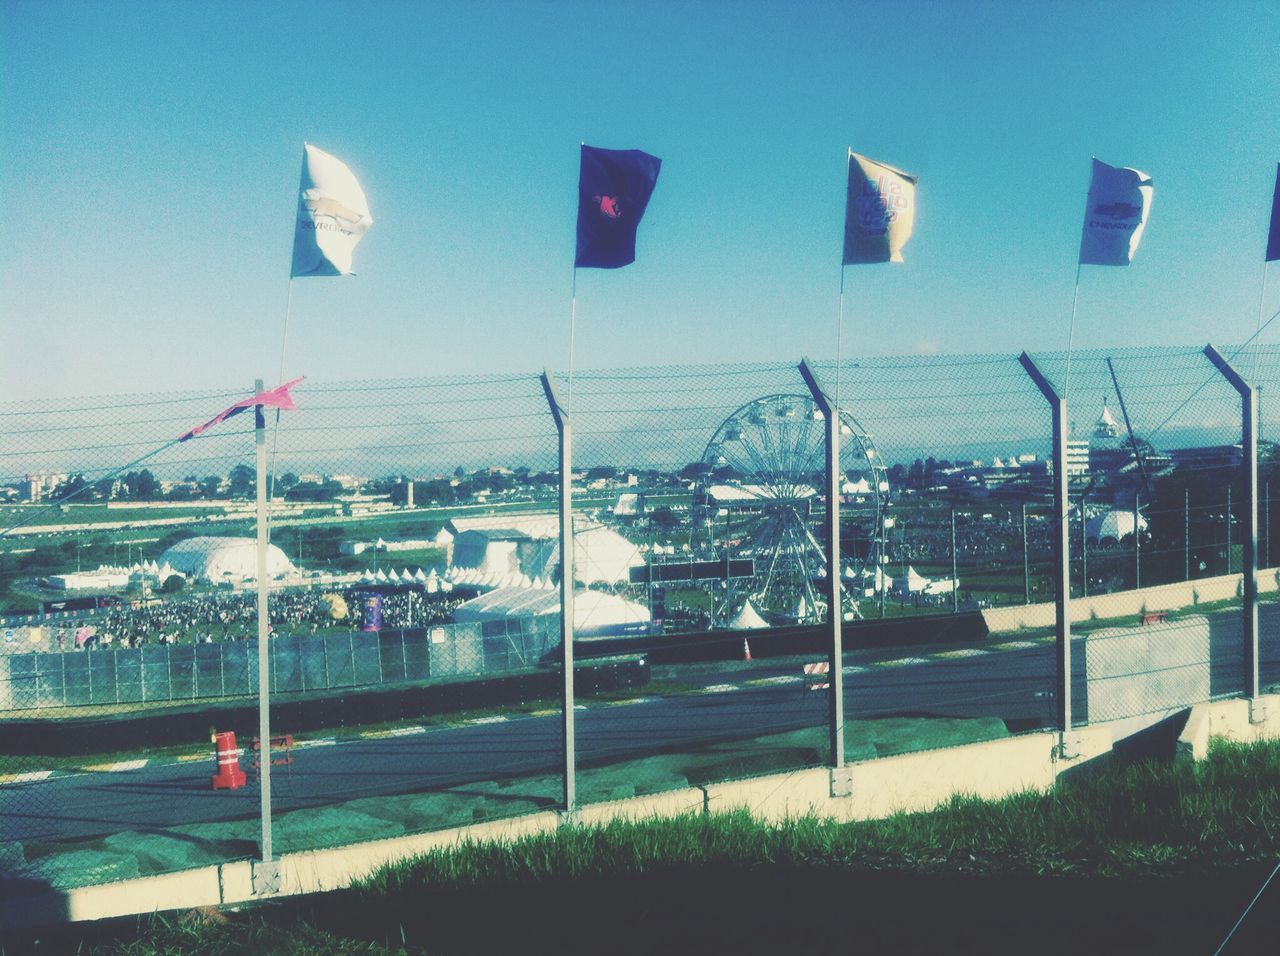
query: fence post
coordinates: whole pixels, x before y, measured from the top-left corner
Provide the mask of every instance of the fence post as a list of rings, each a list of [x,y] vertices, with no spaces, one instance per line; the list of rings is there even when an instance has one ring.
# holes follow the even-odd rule
[[[1028,605],[1031,603],[1027,525],[1027,503],[1023,502],[1021,507],[1022,513],[1021,531],[1022,535],[1022,546],[1024,570],[1024,603]]]
[[[1229,483],[1226,489],[1226,512],[1225,516],[1226,532],[1226,572],[1229,576],[1232,572],[1232,546],[1233,542],[1232,529],[1232,490]]]
[[[877,554],[877,568],[876,572],[879,589],[879,618],[883,619],[885,615],[885,597],[888,583],[885,571],[885,566],[887,562],[885,523],[888,519],[882,512],[880,516],[879,543]]]
[[[270,715],[269,711],[270,671],[268,549],[269,535],[266,494],[267,474],[266,436],[264,405],[255,405],[257,564],[256,568],[258,649],[259,667],[258,683],[260,768],[260,801],[262,861],[256,861],[253,870],[253,890],[256,895],[278,892],[280,887],[279,867],[273,859],[271,805]],[[259,379],[255,384],[255,395],[263,391],[263,383]]]
[[[1184,580],[1190,581],[1190,531],[1189,508],[1189,487],[1184,490]]]
[[[841,594],[840,507],[841,474],[839,448],[841,422],[839,409],[824,391],[807,359],[802,359],[798,367],[814,401],[824,416],[826,487],[828,522],[826,545],[828,617],[830,631],[829,656],[829,700],[830,796],[835,797],[852,795],[852,775],[845,767],[844,722],[843,653],[842,635],[843,613]]]
[[[1139,495],[1135,492],[1133,508],[1133,525],[1134,547],[1135,569],[1135,591],[1141,588],[1140,542],[1139,525]]]
[[[561,571],[560,594],[562,658],[563,778],[564,815],[570,821],[576,813],[576,785],[573,641],[575,624],[574,611],[574,540],[572,522],[571,430],[569,412],[560,401],[555,383],[549,369],[543,369],[541,381],[558,434],[560,494],[559,507]]]
[[[1203,351],[1241,397],[1242,468],[1247,500],[1244,505],[1242,536],[1242,579],[1244,656],[1246,692],[1250,701],[1250,719],[1254,724],[1265,720],[1265,713],[1260,700],[1258,626],[1259,619],[1256,574],[1258,534],[1258,494],[1257,393],[1255,387],[1248,384],[1219,352],[1209,343]],[[1230,487],[1228,483],[1228,512],[1226,517],[1229,536],[1231,524]],[[1231,544],[1228,536],[1228,570],[1230,574]]]
[[[1080,513],[1081,533],[1080,537],[1082,572],[1082,579],[1081,596],[1087,598],[1089,594],[1088,583],[1088,553],[1086,501],[1088,492],[1088,487],[1081,492],[1080,507]]]
[[[955,505],[950,508],[950,534],[952,597],[952,613],[958,613],[959,607],[958,576],[958,568]]]
[[[66,660],[66,652],[65,648],[60,655],[61,680],[63,707],[68,705],[67,687],[65,662]]]
[[[1023,352],[1019,360],[1050,406],[1052,427],[1053,487],[1055,522],[1055,613],[1057,684],[1057,711],[1060,739],[1058,753],[1065,758],[1078,756],[1078,748],[1072,726],[1072,673],[1070,611],[1070,563],[1068,477],[1066,468],[1067,424],[1066,402],[1042,373],[1028,354]],[[1084,527],[1084,496],[1081,498],[1081,520]]]

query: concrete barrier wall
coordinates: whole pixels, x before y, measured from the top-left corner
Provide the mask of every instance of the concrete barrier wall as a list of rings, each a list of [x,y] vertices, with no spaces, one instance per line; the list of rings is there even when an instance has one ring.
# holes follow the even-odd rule
[[[595,825],[618,819],[641,820],[744,808],[769,821],[810,814],[839,821],[881,818],[895,812],[929,810],[960,793],[995,798],[1031,789],[1041,791],[1051,786],[1060,772],[1108,751],[1113,741],[1107,728],[1093,728],[1079,734],[1081,756],[1069,760],[1055,759],[1056,733],[1038,733],[942,750],[877,759],[852,765],[853,790],[851,796],[831,797],[831,770],[815,769],[670,792],[582,808],[574,822]],[[237,862],[180,873],[57,892],[0,904],[0,920],[14,926],[74,920],[92,920],[135,913],[246,902],[255,898],[251,862]],[[348,886],[385,865],[467,842],[507,842],[529,835],[552,832],[566,822],[560,813],[542,812],[505,820],[340,848],[285,855],[280,860],[282,894],[318,893]]]
[[[1182,609],[1204,603],[1239,598],[1242,590],[1242,574],[1235,574],[1073,599],[1070,604],[1072,622],[1140,615],[1144,613]],[[1027,628],[1052,628],[1055,623],[1055,604],[1043,603],[984,609],[982,613],[990,633],[1002,633]],[[1280,590],[1280,569],[1267,569],[1256,573],[1259,594]]]

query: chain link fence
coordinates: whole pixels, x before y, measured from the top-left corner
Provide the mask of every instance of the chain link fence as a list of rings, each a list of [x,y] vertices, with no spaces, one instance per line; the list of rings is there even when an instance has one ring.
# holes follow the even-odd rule
[[[1241,470],[1241,406],[1238,394],[1200,348],[1165,347],[1036,357],[1047,374],[1066,389],[1071,426],[1068,446],[1071,508],[1069,525],[1076,688],[1074,718],[1080,724],[1169,712],[1193,703],[1245,693],[1241,604],[1241,514],[1248,501]]]
[[[298,384],[296,412],[268,413],[271,741],[258,741],[254,419],[237,416],[184,443],[174,438],[255,389],[0,406],[0,722],[0,860],[8,886],[91,883],[258,855],[260,767],[271,761],[274,848],[289,852],[460,825],[563,806],[564,738],[558,435],[541,382],[533,375]],[[845,761],[1057,727],[1054,601],[1058,564],[1050,408],[1014,355],[879,357],[810,366],[823,392],[840,410],[838,558],[833,566],[823,407],[794,362],[591,371],[554,375],[572,429],[576,790],[581,805],[836,761],[829,724],[832,680],[844,686]],[[1239,398],[1198,348],[1074,352],[1034,360],[1066,397],[1074,724],[1149,715],[1248,690],[1242,626],[1243,510]],[[1271,495],[1280,485],[1267,441],[1279,349],[1253,349],[1236,359],[1262,386],[1258,565],[1271,568]],[[1280,681],[1271,571],[1262,573],[1261,683]],[[218,788],[212,734],[234,731],[243,783]],[[831,662],[831,614],[841,618],[844,656]]]

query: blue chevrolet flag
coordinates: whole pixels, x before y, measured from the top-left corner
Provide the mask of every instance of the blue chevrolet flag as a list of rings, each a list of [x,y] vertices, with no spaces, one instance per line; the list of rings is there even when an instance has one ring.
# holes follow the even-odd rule
[[[610,150],[584,145],[581,149],[581,158],[575,268],[620,268],[635,261],[636,232],[655,186],[661,164],[661,159],[638,150]]]

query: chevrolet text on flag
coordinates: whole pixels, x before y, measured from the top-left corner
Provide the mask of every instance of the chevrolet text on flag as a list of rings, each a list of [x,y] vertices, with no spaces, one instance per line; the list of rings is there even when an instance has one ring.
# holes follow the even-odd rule
[[[1092,164],[1092,177],[1088,195],[1079,256],[1079,264],[1112,265],[1127,266],[1131,261],[1144,231],[1153,196],[1153,184],[1150,177],[1136,169],[1113,167],[1094,158]]]
[[[619,268],[634,262],[637,229],[656,184],[661,164],[661,159],[638,150],[612,150],[593,147],[582,144],[581,153],[575,268]]]
[[[903,262],[901,251],[911,236],[914,222],[916,177],[890,166],[876,162],[849,150],[848,182],[843,265],[894,262]]]
[[[311,144],[305,144],[300,184],[291,273],[291,277],[350,275],[353,250],[373,222],[364,193],[355,177],[344,163]]]

